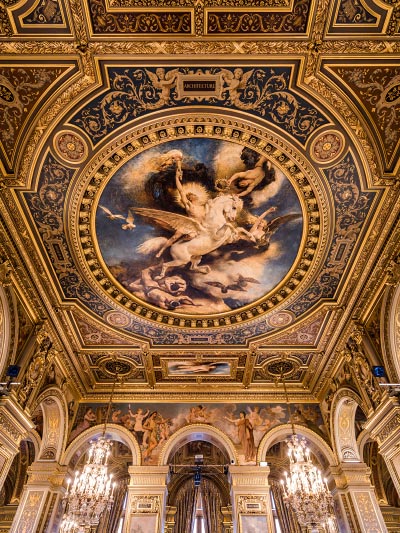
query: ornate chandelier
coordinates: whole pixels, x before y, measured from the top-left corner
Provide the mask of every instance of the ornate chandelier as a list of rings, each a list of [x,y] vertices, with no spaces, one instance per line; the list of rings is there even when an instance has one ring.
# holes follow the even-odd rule
[[[320,471],[313,463],[310,457],[310,451],[307,447],[306,442],[304,438],[299,439],[295,432],[286,441],[289,449],[290,473],[285,472],[286,479],[281,481],[283,488],[284,499],[293,509],[296,515],[300,525],[314,527],[318,525],[324,527],[327,532],[335,531],[333,516],[333,499],[328,488],[326,480],[323,480]]]
[[[109,456],[111,452],[112,442],[102,436],[96,441],[90,441],[90,445],[88,453],[87,461],[83,468],[82,472],[77,471],[71,487],[69,481],[66,495],[67,505],[66,512],[63,518],[60,530],[61,533],[83,533],[99,523],[100,517],[105,508],[110,509],[113,502],[113,494],[115,483],[112,483],[112,474],[108,475],[108,469],[107,465]]]
[[[101,515],[105,509],[110,510],[114,500],[113,494],[116,483],[112,481],[112,474],[108,474],[108,460],[111,453],[112,441],[105,438],[106,427],[112,403],[112,399],[117,378],[117,373],[114,381],[106,416],[102,436],[95,441],[90,441],[85,465],[81,471],[76,471],[72,485],[68,479],[67,491],[64,498],[65,504],[65,512],[60,526],[59,533],[84,533],[92,531],[92,528],[98,525]]]
[[[322,479],[321,472],[312,462],[309,449],[304,438],[299,439],[298,435],[295,432],[294,424],[291,418],[290,405],[282,368],[281,377],[288,407],[289,416],[292,426],[292,435],[286,441],[288,448],[289,462],[290,460],[289,473],[285,472],[286,479],[281,481],[283,489],[283,496],[286,504],[291,506],[297,517],[299,524],[303,526],[310,527],[312,531],[321,531],[317,527],[323,527],[326,532],[333,533],[337,531],[335,524],[333,508],[333,499],[328,487],[327,481]]]

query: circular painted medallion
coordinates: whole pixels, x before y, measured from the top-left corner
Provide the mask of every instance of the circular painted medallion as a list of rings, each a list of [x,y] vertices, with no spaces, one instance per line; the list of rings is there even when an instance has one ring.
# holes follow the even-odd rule
[[[128,326],[131,322],[130,318],[124,314],[117,311],[108,311],[104,316],[105,320],[111,325],[117,327],[123,328]]]
[[[180,315],[201,315],[210,316],[235,311],[258,302],[277,287],[288,274],[298,254],[303,232],[303,218],[301,204],[293,186],[287,177],[268,157],[238,143],[215,138],[199,137],[172,141],[151,147],[130,159],[109,178],[97,196],[96,205],[95,233],[102,260],[112,278],[117,281],[122,292],[150,308],[171,312]]]
[[[98,366],[101,371],[105,373],[109,377],[115,378],[117,374],[118,376],[126,379],[136,373],[136,367],[129,362],[125,360],[118,359],[118,360],[111,359],[107,357],[105,357],[98,361]]]
[[[82,137],[73,132],[69,131],[65,131],[60,133],[55,137],[54,141],[54,145],[59,155],[65,160],[72,163],[79,163],[83,161],[87,156],[88,152],[86,142],[82,138]]]
[[[284,327],[292,323],[293,322],[295,317],[294,314],[288,311],[282,311],[275,314],[274,314],[266,319],[267,324],[274,328],[279,328]]]
[[[325,132],[316,139],[313,143],[311,150],[311,152],[315,160],[321,162],[329,162],[335,159],[341,152],[344,146],[343,140],[341,136],[335,132]]]

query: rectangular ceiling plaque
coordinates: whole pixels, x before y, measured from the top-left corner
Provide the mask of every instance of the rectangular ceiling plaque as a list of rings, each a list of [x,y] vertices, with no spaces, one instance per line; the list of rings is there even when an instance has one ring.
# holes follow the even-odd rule
[[[195,74],[186,74],[178,73],[177,82],[177,99],[190,98],[200,99],[209,98],[214,98],[221,99],[222,80],[220,74],[207,74],[200,72]]]

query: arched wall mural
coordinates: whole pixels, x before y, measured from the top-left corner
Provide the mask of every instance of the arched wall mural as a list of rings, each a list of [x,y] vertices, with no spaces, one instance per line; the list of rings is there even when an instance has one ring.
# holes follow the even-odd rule
[[[269,403],[210,403],[198,404],[194,403],[156,404],[142,402],[133,404],[114,403],[110,418],[113,424],[131,435],[141,452],[144,464],[155,465],[166,459],[171,450],[169,444],[166,452],[166,446],[180,436],[187,438],[199,423],[201,432],[207,428],[206,435],[231,442],[235,452],[230,448],[227,454],[241,464],[255,464],[258,448],[264,437],[272,429],[288,422],[289,416],[286,405]],[[104,422],[105,404],[86,403],[79,406],[69,437],[68,442],[72,444],[90,429]],[[295,423],[312,431],[322,439],[327,439],[327,433],[318,404],[296,404],[295,409],[291,416]]]
[[[384,351],[384,355],[389,369],[394,372],[393,379],[396,383],[400,381],[400,297],[400,284],[394,287],[389,287],[389,293],[385,299],[385,306],[383,307],[381,320],[382,322],[382,330],[387,338],[388,342],[383,342]]]
[[[103,435],[104,424],[92,426],[74,439],[66,449],[62,457],[61,462],[62,464],[69,465],[76,453],[82,454],[86,452],[89,445],[90,441],[95,439]],[[115,424],[111,423],[108,424],[106,429],[105,438],[120,442],[127,446],[132,456],[132,465],[141,465],[141,451],[136,439],[131,435],[133,434],[124,428]]]
[[[324,467],[336,464],[336,460],[333,451],[329,445],[320,435],[309,429],[301,426],[295,425],[294,427],[297,435],[305,438],[309,447],[318,458]],[[292,433],[292,426],[288,424],[275,427],[264,436],[259,446],[257,456],[257,462],[258,464],[265,459],[267,452],[271,446],[288,438]]]
[[[58,461],[65,448],[68,425],[67,407],[65,398],[61,391],[57,388],[49,388],[38,397],[36,404],[36,409],[40,408],[42,410],[43,418],[42,436],[39,453],[37,458],[40,460],[53,460]]]
[[[239,460],[236,448],[230,438],[229,438],[221,431],[214,427],[203,424],[192,424],[189,426],[181,429],[171,436],[169,440],[165,444],[160,454],[159,461],[159,465],[168,465],[172,457],[177,450],[186,443],[196,440],[209,442],[215,445],[223,451],[229,458],[232,464],[237,464]]]

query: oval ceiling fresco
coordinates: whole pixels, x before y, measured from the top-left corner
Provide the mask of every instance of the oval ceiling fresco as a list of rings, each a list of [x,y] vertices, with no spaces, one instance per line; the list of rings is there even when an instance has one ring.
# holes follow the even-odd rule
[[[221,139],[198,137],[171,141],[151,147],[127,161],[106,182],[97,196],[95,230],[99,253],[105,268],[127,294],[144,303],[162,310],[185,315],[212,315],[234,311],[255,303],[273,291],[288,275],[298,256],[304,230],[302,206],[294,188],[285,174],[267,156],[241,144]]]

